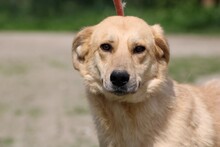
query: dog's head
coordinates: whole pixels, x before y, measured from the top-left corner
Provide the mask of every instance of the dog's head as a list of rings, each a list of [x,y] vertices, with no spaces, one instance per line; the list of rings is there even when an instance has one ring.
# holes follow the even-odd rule
[[[150,94],[165,80],[168,61],[169,63],[169,50],[168,45],[164,37],[162,28],[158,25],[150,26],[140,18],[128,16],[113,16],[107,18],[95,26],[87,27],[79,32],[73,42],[73,62],[75,69],[79,70],[85,80],[88,90],[93,93],[102,93],[108,98],[113,100],[128,101],[134,102],[141,101],[139,97],[143,98],[142,94]]]

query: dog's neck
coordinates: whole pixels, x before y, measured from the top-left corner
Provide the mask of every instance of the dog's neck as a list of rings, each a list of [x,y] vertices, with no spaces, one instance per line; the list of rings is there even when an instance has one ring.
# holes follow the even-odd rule
[[[151,132],[155,132],[153,134],[158,135],[160,131],[164,129],[167,123],[168,118],[171,114],[174,103],[174,93],[168,93],[173,91],[172,87],[173,83],[171,80],[166,80],[168,81],[161,85],[160,89],[158,93],[154,93],[151,97],[146,97],[146,100],[136,103],[122,102],[112,101],[108,99],[110,98],[105,98],[105,96],[101,94],[98,95],[90,94],[91,97],[88,98],[90,103],[94,119],[94,120],[99,128],[97,128],[99,134],[99,131],[102,131],[102,135],[106,133],[106,136],[114,136],[117,138],[123,139],[124,133],[134,133],[136,132],[131,132],[127,129],[135,130],[141,132],[140,128],[145,128],[145,135],[150,132],[151,139],[148,141],[152,141],[154,137]],[[107,134],[114,132],[109,130],[115,130],[115,134]],[[133,135],[128,135],[131,136]]]

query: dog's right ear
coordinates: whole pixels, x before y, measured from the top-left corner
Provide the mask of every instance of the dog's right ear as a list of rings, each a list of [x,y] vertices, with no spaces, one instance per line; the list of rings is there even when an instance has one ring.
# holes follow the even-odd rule
[[[73,65],[76,70],[80,70],[81,65],[85,62],[86,56],[87,54],[88,56],[89,48],[90,48],[89,45],[90,39],[93,31],[93,27],[87,27],[83,29],[78,33],[73,41],[72,48],[72,57]]]

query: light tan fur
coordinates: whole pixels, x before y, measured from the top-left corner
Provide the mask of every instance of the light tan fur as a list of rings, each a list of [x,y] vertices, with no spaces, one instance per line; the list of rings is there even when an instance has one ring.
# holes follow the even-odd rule
[[[205,85],[198,87],[188,85],[180,84],[168,78],[167,71],[170,56],[168,44],[163,34],[162,28],[158,25],[150,26],[140,18],[128,16],[113,16],[107,18],[95,26],[87,27],[81,30],[77,35],[73,42],[73,62],[75,69],[79,70],[85,81],[86,90],[93,117],[97,130],[100,147],[216,147],[220,146],[220,82],[214,81]],[[112,89],[112,85],[110,80],[110,76],[113,70],[126,70],[130,76],[127,93],[118,96]],[[110,52],[103,51],[100,46],[103,43],[111,44],[112,48]],[[135,54],[132,50],[139,45],[143,46],[147,49],[141,53]]]

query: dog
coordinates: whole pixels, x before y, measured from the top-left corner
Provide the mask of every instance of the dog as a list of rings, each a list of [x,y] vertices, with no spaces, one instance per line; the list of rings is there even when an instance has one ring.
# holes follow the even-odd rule
[[[170,57],[169,46],[162,29],[158,24],[152,26],[148,25],[145,21],[137,17],[129,16],[110,16],[96,25],[83,28],[76,36],[72,45],[72,56],[74,68],[79,71],[84,79],[87,95],[97,132],[100,147],[220,147],[220,81],[216,80],[197,87],[184,84],[180,84],[168,77],[168,65]]]

